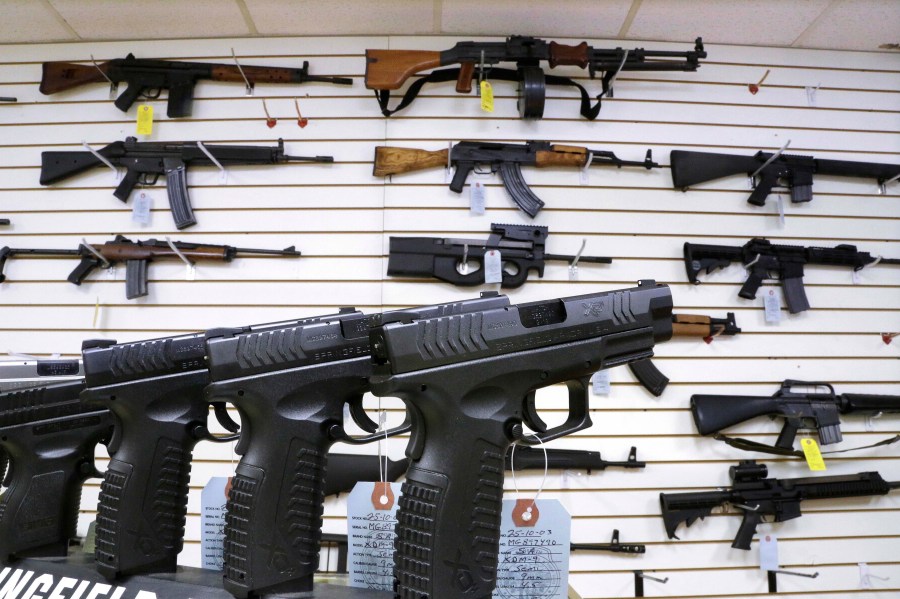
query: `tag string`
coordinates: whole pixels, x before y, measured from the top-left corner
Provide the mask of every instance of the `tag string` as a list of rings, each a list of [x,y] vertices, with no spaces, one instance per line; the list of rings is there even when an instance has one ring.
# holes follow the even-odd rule
[[[531,502],[531,507],[527,508],[525,512],[530,516],[532,509],[543,490],[548,477],[549,460],[546,447],[540,437],[535,434],[527,434],[538,440],[544,455],[544,474],[538,489],[534,497]],[[516,471],[513,467],[516,444],[513,444],[510,454],[510,467],[512,474],[512,479],[514,488],[517,495],[520,494],[517,483]]]
[[[101,268],[109,268],[110,264],[104,256],[95,248],[87,242],[85,238],[82,238],[82,245],[101,262]]]

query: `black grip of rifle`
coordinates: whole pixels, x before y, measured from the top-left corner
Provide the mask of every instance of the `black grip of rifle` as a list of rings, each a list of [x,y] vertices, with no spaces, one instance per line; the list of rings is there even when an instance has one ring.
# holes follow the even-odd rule
[[[114,191],[113,195],[123,202],[127,201],[131,193],[137,184],[141,174],[137,171],[138,170],[127,168],[124,176]]]
[[[126,260],[126,299],[133,299],[148,295],[148,272],[149,260],[134,259],[132,260]]]
[[[129,81],[127,89],[115,100],[115,106],[123,112],[127,112],[133,104],[144,91],[144,86],[136,82]]]
[[[764,206],[767,198],[774,186],[777,184],[778,180],[777,176],[770,175],[767,171],[764,170],[759,180],[748,199],[748,203],[758,206]]]
[[[747,278],[738,293],[739,297],[746,299],[755,299],[759,288],[760,288],[763,282],[763,275],[754,269],[751,269]]]
[[[455,164],[455,171],[449,187],[454,193],[462,193],[463,188],[470,173],[474,168],[474,163],[460,161]]]
[[[660,371],[656,367],[651,359],[639,360],[641,361],[630,362],[628,365],[631,371],[643,387],[652,394],[657,397],[661,395],[669,383],[669,379]]]
[[[100,492],[96,531],[96,561],[98,571],[107,578],[143,573],[175,572],[177,555],[182,550],[187,504],[192,452],[196,441],[184,425],[176,424],[164,427],[157,421],[154,426],[132,427],[122,436],[121,444],[116,448],[110,460]]]
[[[842,412],[847,413],[860,411],[893,413],[900,412],[900,396],[892,395],[868,394],[860,394],[846,393],[841,395],[842,405]]]
[[[190,201],[186,179],[186,168],[183,162],[178,161],[181,163],[173,166],[166,164],[166,183],[169,205],[177,229],[183,229],[195,225],[196,221]]]
[[[778,399],[770,397],[715,395],[696,394],[691,397],[690,407],[693,418],[698,431],[701,435],[709,435],[759,416],[780,414],[786,409]]]
[[[750,550],[752,540],[756,533],[757,527],[762,520],[762,515],[759,511],[744,510],[743,514],[743,518],[735,538],[732,544],[732,548]]]

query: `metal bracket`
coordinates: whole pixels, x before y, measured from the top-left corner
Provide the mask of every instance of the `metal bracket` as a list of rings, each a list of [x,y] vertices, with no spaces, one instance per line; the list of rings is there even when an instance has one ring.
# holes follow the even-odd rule
[[[607,86],[607,90],[604,95],[608,98],[612,98],[614,91],[614,85],[615,81],[619,75],[627,59],[630,50],[625,50],[624,54],[619,66],[613,75],[609,78]]]
[[[771,594],[778,593],[777,586],[777,575],[781,574],[804,577],[813,579],[819,577],[819,571],[811,574],[799,572],[783,570],[768,570],[768,592]]]
[[[221,184],[225,184],[227,181],[227,170],[221,163],[205,146],[202,141],[197,141],[196,144],[199,149],[209,158],[220,171]]]
[[[233,46],[231,49],[233,59],[241,75],[244,80],[246,88],[246,96],[253,96],[254,85],[249,81],[240,64],[237,58]]]
[[[782,147],[778,150],[750,176],[751,181],[755,181],[757,175],[773,162],[787,149],[791,142],[789,138]]]
[[[635,597],[644,597],[644,587],[643,580],[646,579],[655,581],[664,584],[668,582],[669,578],[660,578],[646,574],[641,570],[634,570],[635,590]]]

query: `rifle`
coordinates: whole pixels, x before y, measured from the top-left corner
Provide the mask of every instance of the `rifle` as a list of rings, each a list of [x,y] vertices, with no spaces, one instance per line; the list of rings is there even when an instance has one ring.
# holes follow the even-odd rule
[[[138,142],[135,137],[127,137],[124,142],[114,142],[95,152],[115,167],[126,167],[126,173],[112,194],[125,203],[135,186],[151,186],[156,184],[161,175],[165,175],[168,200],[176,227],[182,229],[196,224],[187,187],[186,174],[188,166],[214,166],[215,162],[209,158],[210,154],[223,166],[248,165],[269,165],[300,161],[322,163],[333,163],[333,156],[306,157],[285,155],[283,140],[279,139],[277,146],[227,145],[209,145],[198,142]],[[90,151],[44,151],[42,155],[40,185],[49,185],[104,164],[103,160]]]
[[[80,359],[18,359],[16,360],[0,361],[0,392],[4,392],[54,384],[83,378],[82,363]]]
[[[298,257],[302,254],[293,246],[280,250],[238,248],[226,245],[200,244],[184,242],[171,242],[177,250],[173,249],[168,242],[151,239],[143,241],[132,241],[118,234],[113,241],[87,246],[81,243],[76,250],[58,249],[28,249],[3,247],[0,251],[0,283],[6,280],[3,269],[8,258],[22,255],[31,256],[71,256],[81,258],[80,264],[68,275],[67,281],[79,286],[97,267],[108,268],[121,261],[126,261],[126,299],[146,296],[148,292],[148,267],[150,262],[156,260],[181,260],[179,253],[189,260],[229,262],[243,254]]]
[[[749,274],[738,294],[743,299],[754,299],[764,279],[778,279],[781,283],[789,312],[793,314],[810,309],[803,284],[804,264],[819,265],[848,266],[857,272],[871,263],[900,265],[900,259],[889,259],[873,256],[869,253],[858,251],[855,245],[842,244],[832,248],[776,245],[762,238],[754,238],[741,247],[684,243],[684,260],[689,282],[699,284],[697,276],[703,269],[708,274],[733,262],[740,261],[748,268]]]
[[[533,219],[545,204],[535,195],[522,176],[521,166],[533,166],[540,168],[557,166],[581,168],[589,163],[593,166],[639,167],[648,169],[660,167],[652,159],[652,150],[648,149],[644,161],[623,161],[610,151],[590,150],[581,146],[559,145],[544,141],[529,141],[524,144],[516,144],[474,141],[461,141],[449,149],[432,151],[386,146],[376,146],[373,172],[373,176],[386,176],[433,168],[454,166],[456,170],[449,187],[454,193],[461,193],[470,172],[482,173],[477,168],[484,167],[489,168],[491,173],[499,172],[502,181],[513,202]]]
[[[900,412],[900,396],[864,394],[836,394],[832,385],[827,383],[792,380],[785,380],[772,397],[712,395],[695,394],[691,398],[691,409],[694,421],[701,435],[716,434],[716,438],[741,449],[802,457],[803,453],[792,448],[799,429],[817,429],[821,445],[837,443],[843,440],[840,425],[840,415],[852,413],[875,414],[883,412],[890,413]],[[732,439],[718,434],[721,430],[763,415],[784,418],[784,424],[774,447],[743,439]],[[828,390],[825,392],[795,392],[794,387],[807,386]]]
[[[0,219],[0,225],[5,226],[7,226],[11,224],[11,221],[8,219]]]
[[[697,71],[699,60],[707,57],[700,37],[696,38],[693,52],[649,51],[642,48],[626,50],[620,47],[613,49],[594,48],[583,42],[575,47],[528,36],[510,36],[503,42],[484,42],[464,41],[445,51],[366,50],[365,87],[374,91],[382,113],[387,117],[409,105],[418,95],[425,83],[456,80],[456,93],[470,93],[476,72],[479,82],[486,79],[518,82],[518,106],[520,117],[527,119],[540,119],[543,115],[547,85],[571,86],[579,90],[581,97],[580,115],[593,121],[599,113],[603,96],[612,97],[612,83],[619,71]],[[582,69],[587,68],[591,79],[601,72],[602,91],[593,107],[586,88],[570,78],[545,74],[540,66],[542,61],[548,62],[551,69],[559,65],[576,66]],[[390,91],[398,89],[413,75],[425,70],[459,63],[460,68],[436,70],[412,84],[396,108],[389,110]],[[493,67],[500,62],[516,62],[516,70]]]
[[[112,422],[108,410],[85,407],[78,398],[84,387],[83,381],[75,380],[49,385],[8,391],[0,394],[0,454],[8,454],[11,467],[4,480],[7,489],[0,497],[0,562],[6,563],[13,559],[32,557],[65,557],[71,540],[75,538],[83,482],[89,478],[101,476],[94,467],[95,446],[99,443],[106,443],[111,436]]]
[[[127,83],[128,87],[115,101],[115,106],[125,113],[141,95],[149,99],[157,99],[163,89],[169,90],[167,110],[168,117],[175,118],[191,116],[195,85],[200,79],[230,82],[248,82],[251,87],[257,83],[299,84],[313,82],[352,85],[352,79],[309,75],[309,63],[305,60],[301,69],[292,68],[188,62],[167,60],[137,59],[130,52],[125,59],[116,59],[98,64],[86,65],[69,62],[44,62],[40,92],[47,95],[76,88],[86,84],[110,82],[115,87],[121,82]]]
[[[371,344],[376,373],[369,379],[373,395],[402,398],[413,423],[407,454],[411,461],[402,490],[397,518],[394,564],[395,592],[400,597],[489,597],[496,585],[505,454],[513,440],[533,445],[590,427],[589,378],[595,371],[651,356],[653,344],[671,337],[671,294],[667,287],[643,280],[637,288],[485,309],[464,310],[462,314],[431,317],[412,309],[372,317]],[[568,419],[552,429],[536,413],[533,390],[565,381],[569,391]],[[523,423],[537,434],[524,434]],[[467,307],[472,300],[456,303]]]
[[[672,314],[673,330],[673,337],[702,337],[706,343],[711,343],[714,338],[721,335],[728,336],[733,336],[742,331],[736,325],[734,313],[728,312],[726,318],[721,319],[708,316],[681,314]],[[658,398],[669,384],[669,379],[660,371],[656,367],[652,360],[648,359],[629,363],[629,368],[642,386]]]
[[[866,472],[850,475],[782,479],[766,478],[768,472],[767,467],[752,460],[747,460],[729,468],[729,475],[733,482],[732,488],[716,491],[660,494],[662,513],[668,537],[677,539],[675,532],[679,524],[683,522],[689,527],[698,518],[703,519],[712,513],[713,508],[728,503],[743,512],[743,519],[731,548],[749,550],[757,526],[765,515],[773,516],[774,523],[801,517],[800,506],[802,500],[828,499],[884,495],[900,487],[900,482],[886,482],[878,472]]]
[[[548,227],[510,224],[491,224],[491,233],[487,240],[424,237],[390,237],[387,275],[394,276],[433,277],[460,286],[474,286],[484,284],[486,272],[484,256],[490,252],[499,252],[502,265],[502,288],[517,288],[526,282],[530,271],[537,271],[539,277],[543,277],[545,261],[561,261],[572,262],[576,257],[569,255],[547,254],[544,250],[548,233]],[[607,257],[580,256],[579,262],[608,264],[613,260]]]
[[[587,551],[608,551],[614,553],[641,554],[646,553],[646,546],[643,544],[630,543],[632,544],[624,544],[620,542],[619,529],[614,529],[610,543],[570,543],[570,551],[586,550]]]
[[[725,154],[674,150],[669,154],[674,188],[684,190],[695,184],[743,173],[749,175],[757,174],[753,182],[754,188],[748,200],[751,205],[763,206],[772,189],[780,183],[790,189],[791,201],[795,203],[812,201],[813,174],[847,177],[870,178],[877,180],[879,185],[884,185],[886,181],[900,174],[900,165],[851,161],[816,159],[810,156],[783,154],[777,155],[760,151],[750,157]]]

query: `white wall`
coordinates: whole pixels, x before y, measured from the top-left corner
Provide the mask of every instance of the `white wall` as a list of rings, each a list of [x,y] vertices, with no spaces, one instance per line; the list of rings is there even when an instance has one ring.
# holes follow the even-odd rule
[[[612,150],[625,159],[641,159],[648,146],[664,166],[673,147],[747,154],[777,149],[790,138],[791,151],[823,158],[897,163],[900,152],[900,58],[895,54],[708,46],[709,58],[697,73],[625,73],[595,123],[578,118],[576,100],[568,90],[551,89],[544,121],[519,121],[511,84],[496,83],[496,113],[483,114],[476,98],[454,95],[451,84],[432,86],[403,115],[384,120],[362,82],[365,48],[447,48],[455,38],[348,37],[197,40],[3,46],[0,52],[0,95],[19,97],[18,105],[0,105],[0,215],[11,218],[14,226],[0,230],[0,246],[76,248],[80,241],[101,242],[116,234],[271,248],[295,244],[304,254],[300,260],[239,259],[230,265],[201,264],[192,283],[178,264],[153,264],[149,298],[125,301],[122,268],[114,280],[100,272],[79,288],[64,282],[73,260],[14,260],[7,266],[8,281],[0,286],[0,348],[16,352],[77,354],[83,338],[109,337],[129,341],[202,329],[326,313],[348,304],[370,311],[471,297],[478,291],[422,280],[385,280],[388,236],[398,234],[485,237],[491,222],[531,222],[511,205],[497,178],[488,179],[488,214],[470,216],[466,197],[448,191],[442,171],[422,172],[384,182],[371,176],[373,146],[384,143],[437,150],[458,139],[547,140]],[[734,310],[743,335],[706,344],[699,340],[678,340],[659,346],[657,364],[673,381],[662,399],[652,398],[622,367],[612,372],[613,395],[592,398],[595,426],[554,446],[601,450],[607,459],[624,459],[631,444],[649,464],[645,471],[551,474],[544,496],[560,498],[574,516],[573,541],[604,542],[617,527],[624,541],[648,543],[648,553],[640,558],[580,553],[572,556],[571,583],[584,598],[633,597],[633,569],[653,570],[671,579],[667,585],[647,581],[647,596],[762,596],[768,587],[756,553],[729,549],[738,518],[714,516],[680,533],[682,541],[668,541],[659,514],[657,493],[726,485],[728,466],[751,456],[695,435],[687,405],[691,393],[771,394],[784,377],[833,381],[841,392],[900,393],[900,340],[886,346],[879,333],[900,330],[900,269],[888,266],[864,270],[857,285],[846,270],[811,267],[806,278],[812,310],[767,326],[760,302],[737,298],[740,266],[708,277],[698,289],[687,283],[680,256],[683,241],[740,245],[755,235],[806,246],[851,243],[876,254],[900,258],[900,190],[895,184],[881,197],[873,181],[817,177],[813,203],[786,206],[786,225],[780,227],[772,200],[764,210],[746,204],[746,181],[740,177],[713,182],[686,193],[671,190],[670,171],[592,169],[589,185],[581,185],[576,172],[528,170],[524,175],[548,206],[535,221],[550,228],[549,252],[573,254],[587,237],[586,254],[614,256],[613,265],[583,265],[578,282],[569,282],[565,265],[548,266],[545,277],[510,293],[515,302],[628,287],[641,277],[671,284],[677,311],[719,316]],[[148,190],[156,202],[150,227],[132,224],[129,207],[112,198],[113,177],[102,169],[47,189],[38,184],[41,150],[78,150],[83,139],[98,147],[135,133],[134,110],[123,115],[107,99],[107,87],[99,85],[48,97],[38,92],[42,61],[137,56],[226,61],[232,46],[247,64],[294,66],[310,58],[313,73],[353,76],[354,87],[261,85],[250,99],[238,84],[199,83],[193,118],[169,121],[162,101],[152,101],[158,119],[151,139],[271,143],[280,135],[293,155],[333,154],[336,164],[233,169],[224,188],[213,169],[196,169],[188,175],[199,225],[184,232],[174,231],[162,185]],[[856,562],[870,562],[883,598],[900,591],[900,496],[804,504],[804,518],[762,529],[779,535],[783,567],[821,573],[817,579],[781,576],[780,587],[805,599],[828,590],[852,597],[859,586]],[[230,448],[201,443],[195,451],[184,565],[199,560],[199,490],[209,477],[233,472]],[[900,480],[897,446],[829,458],[829,475],[878,469],[887,479]],[[845,418],[845,447],[863,445],[900,432],[898,418],[885,415],[867,432],[861,418]],[[770,474],[786,477],[808,474],[803,463],[771,458]],[[777,425],[762,420],[739,428],[739,432],[773,443]],[[327,502],[325,531],[343,532],[342,499]],[[91,481],[85,490],[83,528],[94,515],[99,481]],[[294,96],[311,123],[303,130],[295,125]],[[263,120],[262,97],[279,123],[270,131]],[[804,87],[818,85],[817,107],[808,107]],[[538,488],[540,475],[522,475],[519,487]],[[746,87],[772,70],[757,96]],[[646,43],[651,48],[689,49],[692,44]],[[402,456],[404,440],[390,441],[391,457]],[[616,41],[588,40],[602,46],[622,45]]]

